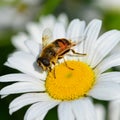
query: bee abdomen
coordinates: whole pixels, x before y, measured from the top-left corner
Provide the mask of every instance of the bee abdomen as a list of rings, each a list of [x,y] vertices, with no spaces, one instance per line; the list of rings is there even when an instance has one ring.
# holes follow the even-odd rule
[[[63,39],[58,39],[55,41],[54,42],[54,43],[56,47],[60,47],[61,44],[65,46],[68,45],[70,45],[70,43],[67,39],[61,38]]]

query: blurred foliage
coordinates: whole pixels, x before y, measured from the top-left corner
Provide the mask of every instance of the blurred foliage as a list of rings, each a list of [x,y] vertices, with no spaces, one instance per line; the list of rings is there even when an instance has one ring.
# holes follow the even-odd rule
[[[57,120],[58,118],[57,111],[57,107],[54,108],[49,111],[44,119],[45,120]]]
[[[103,19],[103,23],[104,27],[106,30],[115,29],[119,29],[120,31],[120,11],[104,11],[103,14],[104,15]]]
[[[46,0],[42,10],[40,11],[40,15],[43,14],[44,15],[49,14],[55,11],[55,9],[59,6],[62,1],[63,0],[53,0],[55,1],[51,0],[53,1],[47,0]]]
[[[15,5],[21,2],[21,0],[1,0],[0,2],[0,6],[13,5]]]

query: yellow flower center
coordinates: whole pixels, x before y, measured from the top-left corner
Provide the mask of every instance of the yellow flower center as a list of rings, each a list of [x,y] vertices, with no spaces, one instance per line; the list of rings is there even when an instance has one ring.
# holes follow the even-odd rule
[[[58,65],[56,65],[52,71],[48,73],[48,75],[46,79],[46,83],[45,84],[47,93],[53,98],[59,100],[72,100],[77,99],[86,95],[87,93],[92,87],[95,82],[95,75],[93,70],[86,64],[82,62],[78,61],[66,61],[66,65],[65,63],[62,63]]]

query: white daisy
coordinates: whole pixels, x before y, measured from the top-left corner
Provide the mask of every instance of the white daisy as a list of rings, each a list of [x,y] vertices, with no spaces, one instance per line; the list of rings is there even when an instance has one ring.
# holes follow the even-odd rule
[[[120,93],[119,95],[120,87],[119,83],[120,81],[119,76],[120,72],[106,72],[109,68],[120,65],[120,56],[119,52],[115,54],[109,55],[110,51],[119,43],[120,37],[120,32],[116,30],[112,30],[103,34],[99,38],[98,36],[101,26],[101,21],[96,19],[90,22],[86,28],[85,26],[85,22],[78,19],[73,19],[66,30],[62,22],[58,22],[54,25],[53,32],[52,40],[55,40],[59,38],[65,38],[74,42],[79,43],[73,49],[80,53],[86,53],[86,56],[83,57],[72,55],[71,56],[65,55],[66,65],[74,69],[72,70],[65,66],[64,60],[60,60],[60,63],[53,68],[51,72],[43,71],[37,66],[36,61],[42,49],[41,47],[42,41],[41,36],[39,39],[39,43],[32,40],[26,40],[25,44],[29,52],[21,51],[13,53],[8,59],[8,61],[4,64],[10,67],[18,70],[23,73],[18,73],[1,76],[0,79],[1,82],[17,82],[3,88],[0,92],[3,98],[11,94],[25,93],[19,97],[15,99],[11,102],[9,107],[11,115],[14,112],[27,105],[32,104],[30,108],[27,111],[25,115],[24,120],[43,120],[48,111],[52,108],[58,105],[58,116],[59,120],[96,120],[96,116],[94,107],[92,101],[90,97],[101,100],[115,100],[120,98]],[[85,39],[79,44],[80,40],[81,36]],[[56,76],[54,76],[54,70]]]

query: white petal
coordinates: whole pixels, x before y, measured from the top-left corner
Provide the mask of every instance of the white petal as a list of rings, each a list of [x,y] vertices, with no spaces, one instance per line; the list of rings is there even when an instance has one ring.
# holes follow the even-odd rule
[[[44,120],[45,115],[46,117],[47,112],[46,112],[42,113],[42,115],[38,116],[37,116],[35,120]]]
[[[30,22],[32,23],[27,24],[27,30],[30,34],[31,38],[31,40],[38,41],[36,42],[41,43],[41,34],[42,34],[39,28],[39,25],[36,23]]]
[[[72,106],[73,112],[75,116],[76,119],[79,120],[96,120],[96,117],[95,110],[91,101],[89,98],[82,98],[84,99],[77,100],[72,102]]]
[[[63,13],[59,15],[58,18],[58,22],[64,23],[63,24],[65,27],[66,28],[68,24],[68,18],[66,14]]]
[[[120,85],[116,83],[112,82],[98,82],[94,87],[88,94],[94,98],[96,98],[100,100],[114,100],[118,98],[120,98]]]
[[[62,102],[58,107],[58,116],[59,120],[74,120],[75,119],[73,113],[72,112],[71,103],[69,102]]]
[[[52,30],[56,22],[56,20],[55,16],[51,15],[47,15],[49,16],[43,16],[40,18],[40,22],[39,22],[42,29],[43,30],[46,28],[51,28]],[[46,25],[46,23],[47,23],[47,24]]]
[[[110,101],[108,108],[108,119],[111,120],[120,120],[120,100],[118,101],[119,100],[111,102]]]
[[[95,71],[99,74],[109,69],[110,68],[117,66],[119,66],[120,64],[120,54],[114,54],[116,55],[112,55],[103,60],[96,68]]]
[[[25,44],[31,53],[36,57],[39,55],[42,48],[41,44],[39,44],[36,42],[31,40],[27,40],[26,42],[25,40]]]
[[[84,37],[83,36],[83,32],[85,28],[85,22],[83,21],[78,20],[80,19],[75,19],[72,21],[71,22],[68,27],[67,34],[67,38],[76,42],[77,43],[79,39],[80,42],[80,38]]]
[[[36,78],[26,74],[16,73],[12,74],[8,74],[0,77],[0,82],[10,82],[21,81],[26,82],[24,81],[28,82],[37,81],[42,83],[44,82]]]
[[[56,23],[56,24],[53,31],[53,39],[55,40],[59,38],[65,38],[65,29],[62,23]]]
[[[39,120],[43,120],[48,111],[52,108],[56,106],[59,102],[54,102],[56,101],[50,102],[51,101],[47,102],[39,102],[35,104],[32,105],[27,111],[25,115],[24,120],[34,120],[38,119]],[[37,118],[40,117],[39,119]]]
[[[41,91],[45,91],[45,89],[44,84],[42,84],[39,82],[33,81],[35,82],[18,82],[11,85],[7,85],[9,86],[3,88],[2,90],[1,88],[0,94],[3,95],[15,94],[20,93],[28,92],[32,92],[39,91],[37,92]]]
[[[27,35],[24,33],[19,33],[19,34],[13,37],[12,38],[12,43],[16,48],[16,49],[24,51],[29,52],[28,48],[25,46],[24,42],[29,39]]]
[[[76,58],[74,55],[70,56],[71,55],[67,55],[63,58],[66,60],[72,60],[79,61],[80,60],[77,55]],[[64,61],[62,58],[60,63],[63,63]]]
[[[100,63],[102,59],[116,46],[120,40],[120,32],[116,30],[111,30],[113,31],[110,31],[104,34],[98,39],[96,44],[95,45],[96,48],[94,50],[94,56],[92,56],[93,58],[92,57],[92,62],[89,64],[93,67],[95,67],[98,63],[99,65],[99,61]]]
[[[99,78],[98,77],[98,81],[103,81],[110,82],[108,81],[113,82],[120,83],[120,72],[109,72],[101,74]]]
[[[98,37],[100,30],[101,29],[102,21],[97,19],[95,19],[90,22],[85,30],[84,34],[85,38],[85,42],[84,40],[85,44],[84,49],[86,50],[84,50],[86,54],[87,52],[87,56],[85,57],[87,57],[87,61],[89,64],[94,54],[92,53],[94,52],[93,49],[95,45],[96,41],[96,40]]]
[[[39,73],[40,70],[37,65],[36,62],[36,58],[30,54],[23,52],[15,52],[13,55],[8,58],[8,62],[4,64],[15,69],[19,70],[24,73],[31,75],[40,79],[43,79],[44,80],[46,76],[46,72],[41,73],[40,71]]]
[[[118,52],[119,50],[120,52],[120,41],[110,53],[111,54],[119,53]]]
[[[97,120],[105,120],[106,110],[105,112],[105,107],[101,104],[95,104],[95,109],[97,117]],[[114,118],[114,120],[115,120],[115,119]]]
[[[19,97],[18,97],[11,102],[9,108],[10,109],[9,113],[12,114],[14,112],[27,105],[32,104],[36,102],[45,101],[51,101],[52,99],[47,95],[49,94],[43,93],[26,93],[28,94],[24,94]]]

